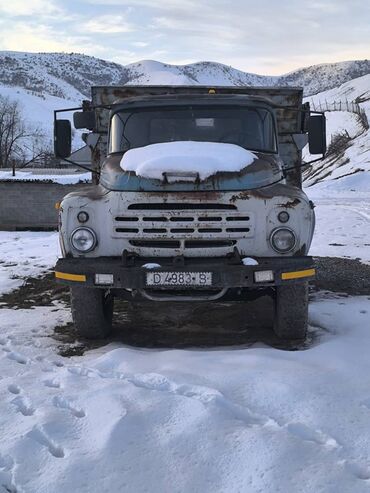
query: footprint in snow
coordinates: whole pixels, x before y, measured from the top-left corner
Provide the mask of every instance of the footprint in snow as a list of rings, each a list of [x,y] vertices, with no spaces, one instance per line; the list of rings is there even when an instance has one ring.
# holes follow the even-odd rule
[[[342,462],[345,466],[353,475],[359,479],[364,480],[370,480],[370,467],[360,463],[344,460],[346,461],[342,461]]]
[[[54,379],[48,379],[43,381],[44,385],[51,388],[60,388],[61,386],[60,382],[58,380]]]
[[[230,401],[220,392],[216,389],[197,385],[177,384],[171,381],[164,376],[159,374],[149,373],[151,374],[138,374],[126,379],[136,386],[152,390],[170,393],[199,401],[206,406],[212,405],[217,406],[220,410],[225,412],[235,419],[242,421],[248,426],[261,425],[259,426],[270,425],[276,425],[275,421],[268,417],[263,415],[257,414],[253,412],[245,406],[241,406]]]
[[[53,399],[53,403],[55,407],[62,409],[65,409],[70,411],[72,415],[78,418],[86,417],[84,416],[87,414],[85,414],[84,410],[74,405],[71,401],[66,398],[59,396],[55,396]]]
[[[220,392],[216,389],[208,387],[194,385],[178,384],[170,380],[164,375],[153,373],[129,375],[117,372],[97,372],[101,378],[115,378],[121,380],[125,380],[138,387],[153,391],[166,392],[170,394],[178,395],[199,401],[206,406],[215,406],[228,414],[233,418],[242,421],[248,426],[280,426],[274,419],[264,415],[253,412],[249,408],[234,403],[230,401]],[[81,376],[89,376],[94,373],[91,369],[80,367],[72,367],[67,369],[72,373]]]
[[[73,367],[69,367],[68,370],[71,374],[84,377],[87,377],[94,373],[92,369],[82,367],[74,366]],[[103,378],[110,378],[111,376],[110,374],[100,373],[98,374]]]
[[[45,446],[48,450],[50,454],[57,458],[64,458],[65,454],[63,448],[56,443],[52,438],[50,438],[42,426],[36,425],[28,434],[27,436],[32,439],[39,443],[40,445]]]
[[[14,351],[10,351],[9,353],[8,351],[7,358],[8,358],[15,361],[20,364],[27,364],[31,361],[29,359],[19,353]]]
[[[52,362],[54,366],[59,367],[64,367],[64,363],[61,362],[56,360],[57,361],[54,361]]]
[[[32,405],[31,401],[27,397],[21,396],[17,396],[10,402],[17,407],[18,411],[22,413],[25,416],[31,416],[34,414],[35,410]]]
[[[142,374],[134,375],[128,378],[129,381],[137,387],[146,388],[144,389],[160,391],[173,392],[177,391],[176,390],[176,385],[174,384],[163,375],[152,373],[147,374]]]
[[[334,438],[329,436],[325,434],[319,430],[314,430],[309,427],[303,423],[295,422],[297,423],[289,423],[285,426],[288,431],[293,435],[305,441],[313,442],[319,445],[322,445],[332,449],[339,446],[337,442]]]
[[[4,456],[0,455],[0,488],[3,487],[0,491],[5,493],[16,493],[19,491],[17,487],[14,482],[13,473],[12,471],[14,466],[14,461],[12,457],[8,455]]]
[[[16,395],[21,393],[21,389],[18,385],[14,384],[10,384],[8,387],[8,391],[13,394],[17,394]]]

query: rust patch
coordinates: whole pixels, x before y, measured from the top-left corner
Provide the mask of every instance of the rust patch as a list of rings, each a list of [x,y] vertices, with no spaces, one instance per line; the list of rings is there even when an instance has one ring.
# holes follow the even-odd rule
[[[250,192],[252,191],[244,191],[242,192],[241,192],[232,196],[230,200],[230,202],[234,203],[238,200],[248,200],[252,197],[250,197],[251,193]]]
[[[283,184],[279,183],[273,185],[264,187],[257,189],[245,190],[240,192],[236,194],[231,197],[231,201],[234,202],[238,200],[248,200],[252,198],[263,200],[272,199],[276,197],[280,197],[285,198],[289,201],[284,204],[279,204],[280,207],[290,208],[294,207],[302,201],[297,196],[305,196],[304,192],[298,188]]]
[[[294,208],[301,203],[301,200],[297,198],[294,199],[294,200],[286,202],[285,204],[278,204],[278,206],[283,208],[290,209]]]

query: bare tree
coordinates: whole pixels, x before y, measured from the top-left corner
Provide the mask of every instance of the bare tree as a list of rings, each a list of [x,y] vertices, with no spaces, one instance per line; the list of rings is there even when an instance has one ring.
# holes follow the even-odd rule
[[[23,118],[19,102],[11,100],[0,96],[0,168],[12,167],[14,172],[15,167],[22,167],[28,161],[32,161],[44,151],[43,146],[43,134],[40,129],[27,125]]]

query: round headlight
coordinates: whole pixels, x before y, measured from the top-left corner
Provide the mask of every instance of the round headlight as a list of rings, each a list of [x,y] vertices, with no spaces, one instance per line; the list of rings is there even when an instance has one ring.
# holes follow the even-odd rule
[[[77,214],[77,218],[80,223],[84,223],[88,221],[89,217],[88,213],[84,211],[81,211]]]
[[[74,248],[79,251],[85,253],[90,251],[94,249],[96,245],[97,241],[95,233],[91,229],[85,228],[77,228],[72,232],[71,237],[71,243]]]
[[[293,231],[287,228],[280,228],[273,231],[270,237],[270,241],[272,248],[276,251],[280,253],[286,253],[294,249],[296,242],[296,237]]]

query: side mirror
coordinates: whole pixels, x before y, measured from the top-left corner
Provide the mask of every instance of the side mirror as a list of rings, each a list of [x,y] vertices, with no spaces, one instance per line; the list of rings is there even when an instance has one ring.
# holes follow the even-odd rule
[[[54,151],[55,157],[60,158],[65,158],[71,156],[71,124],[69,120],[55,120],[54,125]]]
[[[80,112],[75,112],[73,115],[74,127],[77,129],[83,129],[94,130],[95,126],[95,112],[93,111],[84,111]]]
[[[322,114],[317,114],[313,115],[310,115],[308,123],[308,136],[309,150],[310,154],[325,154],[326,150],[326,117]]]

